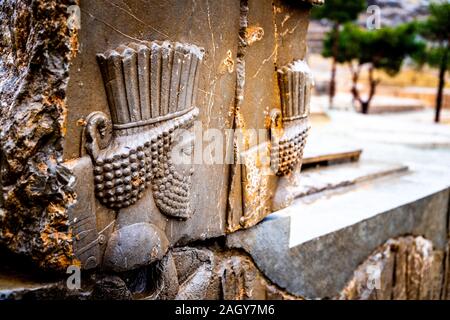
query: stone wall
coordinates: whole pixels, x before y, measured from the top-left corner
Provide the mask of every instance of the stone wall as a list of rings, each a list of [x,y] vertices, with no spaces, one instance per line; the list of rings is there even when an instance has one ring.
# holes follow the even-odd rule
[[[414,211],[386,214],[352,227],[362,235],[370,227],[379,235],[353,251],[351,231],[342,231],[344,241],[336,248],[330,239],[314,239],[307,254],[289,246],[288,220],[274,221],[267,235],[268,214],[290,205],[293,196],[289,191],[300,169],[309,127],[310,90],[313,85],[312,74],[304,60],[310,7],[323,1],[266,0],[186,1],[136,1],[5,0],[0,5],[2,39],[0,43],[0,148],[1,163],[0,254],[6,262],[0,266],[0,299],[44,298],[97,299],[282,299],[327,298],[355,299],[390,298],[398,299],[443,298],[448,296],[448,257],[441,231],[445,230],[442,200],[436,210],[426,201]],[[340,262],[341,275],[353,275],[351,279],[340,277],[338,282],[313,286],[329,268],[305,269],[321,262],[320,250],[326,245],[339,254],[354,251],[358,253]],[[211,162],[217,150],[207,149],[212,137],[197,139],[198,124],[201,131],[231,132],[222,147],[226,162]],[[174,161],[172,152],[180,138],[176,131],[181,128],[189,134],[182,150],[192,156],[200,154],[201,161],[182,166]],[[69,266],[81,269],[82,288],[69,290],[64,273]],[[253,141],[250,130],[261,130],[263,139]],[[402,226],[394,230],[380,230],[393,221]],[[15,281],[19,268],[26,281]],[[15,286],[3,291],[4,282]],[[394,232],[413,235],[398,238]],[[307,260],[300,267],[297,258]]]

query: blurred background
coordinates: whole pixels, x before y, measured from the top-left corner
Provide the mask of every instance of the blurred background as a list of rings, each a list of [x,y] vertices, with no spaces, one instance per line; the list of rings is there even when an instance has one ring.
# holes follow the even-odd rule
[[[377,114],[404,114],[406,118],[413,118],[426,122],[437,122],[450,125],[450,84],[447,70],[450,66],[449,51],[450,1],[414,0],[327,0],[324,6],[313,9],[311,22],[308,34],[308,62],[314,71],[316,86],[312,106],[313,120],[323,119],[328,110],[343,110],[362,113]]]
[[[295,194],[298,198],[295,208],[299,221],[295,234],[300,236],[316,230],[320,230],[308,239],[364,219],[370,216],[401,207],[406,203],[416,204],[423,198],[439,191],[448,189],[450,185],[450,86],[449,75],[450,1],[388,0],[326,0],[324,5],[313,9],[307,41],[309,46],[307,59],[315,78],[315,89],[311,103],[311,131],[306,145],[302,171],[299,180],[300,187]],[[330,228],[323,231],[323,221],[329,221]],[[343,223],[343,219],[353,215],[355,220]],[[310,226],[315,224],[307,219],[317,219],[317,229]]]

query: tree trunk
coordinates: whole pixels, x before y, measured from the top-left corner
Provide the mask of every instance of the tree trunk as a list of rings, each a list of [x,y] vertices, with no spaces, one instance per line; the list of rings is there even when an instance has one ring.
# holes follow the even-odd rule
[[[333,107],[333,103],[336,91],[336,75],[337,63],[336,59],[339,52],[339,30],[340,26],[339,23],[335,23],[334,28],[332,39],[332,63],[331,76],[329,88],[329,106],[331,110]]]
[[[372,100],[374,96],[376,91],[376,87],[379,81],[374,79],[373,76],[374,68],[372,65],[369,69],[369,80],[370,86],[369,93],[368,97],[366,101],[363,105],[363,113],[366,114],[369,112],[369,107]]]
[[[361,103],[361,110],[362,114],[368,114],[369,108],[369,102],[367,101],[363,101],[359,102]]]
[[[359,80],[359,76],[361,68],[361,66],[359,64],[356,66],[355,67],[351,61],[349,64],[352,77],[352,86],[351,91],[353,99],[353,106],[355,110],[356,108],[356,102],[358,102],[359,103],[361,99],[360,98],[359,93],[357,89],[357,85]]]
[[[357,88],[357,83],[359,76],[359,67],[353,74],[353,81],[352,92],[354,99],[358,101],[360,103],[361,107],[361,113],[365,114],[369,114],[369,110],[370,104],[376,92],[376,86],[378,85],[379,81],[379,80],[374,79],[373,75],[374,69],[375,68],[371,65],[369,69],[369,87],[370,85],[368,96],[366,100],[362,99]]]
[[[440,119],[440,115],[442,107],[443,95],[444,88],[445,84],[445,75],[447,68],[448,53],[449,49],[448,45],[447,45],[444,51],[440,67],[439,76],[439,81],[438,90],[436,98],[435,119],[435,123],[439,123]]]

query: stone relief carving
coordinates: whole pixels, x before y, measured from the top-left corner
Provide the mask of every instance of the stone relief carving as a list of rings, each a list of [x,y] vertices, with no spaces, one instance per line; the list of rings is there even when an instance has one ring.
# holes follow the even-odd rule
[[[312,73],[304,60],[297,60],[277,70],[280,95],[281,109],[273,109],[270,115],[269,141],[260,143],[252,146],[248,141],[252,140],[245,127],[244,121],[240,113],[236,114],[236,121],[241,134],[238,138],[239,142],[235,144],[235,152],[241,161],[240,174],[242,197],[242,212],[229,211],[227,232],[232,232],[242,228],[248,228],[254,225],[270,213],[274,207],[273,198],[292,198],[283,181],[274,182],[273,175],[280,177],[287,176],[300,168],[309,129],[308,119],[309,115],[311,91],[313,84]],[[237,189],[233,185],[230,194],[234,194]],[[278,188],[274,190],[278,184]]]
[[[183,247],[172,249],[157,266],[151,266],[154,276],[151,280],[157,285],[149,286],[149,275],[143,276],[137,274],[148,273],[148,268],[137,272],[126,280],[127,286],[135,298],[154,299],[194,300],[215,299],[238,300],[285,299],[289,300],[301,298],[289,294],[272,284],[258,269],[249,257],[243,253],[218,251],[208,248]],[[150,289],[145,294],[145,288]]]
[[[309,114],[310,106],[311,89],[313,85],[312,73],[304,60],[298,60],[288,65],[283,67],[278,70],[278,75],[281,99],[281,110],[275,110],[271,116],[271,165],[274,172],[279,176],[291,174],[298,166],[301,162],[308,133],[309,127],[306,121]]]
[[[179,138],[176,133],[177,129],[189,129],[198,115],[199,110],[195,106],[195,97],[198,75],[198,67],[203,55],[202,50],[196,46],[178,43],[154,42],[133,43],[99,55],[98,60],[104,81],[111,113],[111,121],[102,112],[95,112],[88,117],[86,131],[86,149],[92,158],[94,165],[96,196],[105,206],[116,209],[130,206],[142,197],[146,188],[152,186],[156,204],[163,213],[171,217],[188,218],[190,214],[189,197],[191,168],[178,170],[171,158],[171,151],[174,143]]]
[[[43,269],[65,272],[67,266],[80,263],[83,269],[102,269],[88,273],[82,284],[98,280],[97,290],[85,292],[79,297],[130,299],[132,292],[144,293],[139,297],[163,299],[221,297],[249,299],[254,297],[254,285],[261,289],[258,298],[275,291],[280,297],[283,293],[265,280],[249,258],[238,252],[226,253],[216,249],[172,248],[173,245],[188,245],[194,241],[223,236],[225,226],[221,224],[213,232],[207,224],[198,226],[198,218],[194,226],[200,236],[173,238],[183,232],[167,222],[168,218],[185,221],[193,214],[190,202],[192,166],[175,163],[172,152],[176,145],[186,154],[192,153],[192,139],[184,140],[178,129],[190,129],[198,114],[196,97],[199,67],[203,57],[203,50],[193,45],[166,41],[138,41],[98,55],[98,62],[104,83],[105,93],[97,83],[98,76],[92,52],[103,52],[103,43],[117,43],[124,34],[135,39],[141,35],[155,36],[145,23],[134,29],[133,20],[114,21],[117,7],[99,5],[95,2],[83,2],[84,10],[77,13],[90,15],[92,24],[78,35],[71,21],[77,2],[70,0],[57,5],[52,1],[37,0],[37,9],[30,13],[24,1],[13,0],[0,10],[3,17],[16,16],[21,19],[3,19],[1,25],[8,31],[2,56],[5,63],[1,71],[3,82],[18,85],[4,86],[5,109],[2,120],[6,129],[3,139],[1,184],[5,191],[2,199],[0,240],[14,252],[28,255]],[[244,57],[235,50],[237,22],[239,7],[208,3],[208,13],[224,12],[228,18],[225,24],[212,18],[209,32],[220,35],[220,43],[205,41],[206,48],[215,56],[209,62],[209,80],[214,79],[214,90],[207,89],[212,97],[216,95],[225,98],[211,101],[212,113],[221,110],[208,127],[216,126],[234,97],[235,83],[234,70],[245,76],[242,66],[237,64]],[[239,167],[239,186],[245,185],[245,191],[238,190],[236,198],[245,199],[245,214],[238,217],[239,226],[250,227],[270,213],[270,199],[276,177],[267,174],[271,162],[260,163],[254,152],[246,149],[244,165]],[[147,22],[160,15],[171,17],[181,13],[193,16],[171,31],[172,18],[158,21],[157,29],[168,29],[172,38],[204,39],[200,28],[205,21],[203,15],[193,14],[191,6],[178,2],[174,11],[172,7],[151,0],[139,15]],[[263,27],[249,28],[247,40],[249,46],[270,37]],[[215,60],[221,60],[221,47],[227,47],[224,61],[236,63],[236,68],[217,72]],[[106,93],[110,112],[93,112]],[[275,7],[271,1],[250,8],[270,12]],[[99,27],[99,21],[121,33],[108,33]],[[163,271],[157,280],[149,274],[153,267]],[[262,147],[264,156],[270,156],[270,142]],[[167,290],[153,292],[163,284],[169,285]],[[272,51],[275,44],[271,41],[263,45]],[[96,29],[97,38],[84,31]],[[148,276],[145,291],[140,280]],[[263,102],[253,110],[262,113]],[[260,127],[261,122],[250,122],[251,127]],[[65,281],[55,291],[65,291]],[[84,130],[81,142],[79,133],[82,123]],[[226,194],[227,183],[224,179],[222,191]],[[300,50],[292,50],[292,55],[302,55]],[[188,23],[195,27],[185,32]],[[80,42],[86,50],[78,51]],[[79,153],[81,143],[86,152]],[[208,178],[219,171],[208,172]],[[213,291],[207,286],[214,281]],[[241,1],[242,9],[249,3]],[[65,294],[76,296],[79,292]],[[24,27],[20,22],[29,21]]]
[[[194,45],[165,41],[131,43],[97,56],[102,75],[110,111],[110,118],[102,112],[93,112],[86,118],[85,137],[85,148],[92,161],[95,191],[95,196],[104,207],[118,212],[119,225],[109,238],[104,254],[103,267],[118,272],[123,272],[147,265],[162,259],[168,250],[169,242],[161,226],[147,220],[145,211],[158,210],[167,217],[184,220],[189,218],[192,211],[190,202],[191,178],[193,171],[193,162],[183,162],[173,158],[180,156],[192,157],[193,149],[193,124],[199,113],[199,109],[195,105],[198,82],[199,65],[203,57],[203,50]],[[140,198],[151,197],[155,207],[148,205],[139,208],[134,217],[124,217],[129,207],[138,205]]]

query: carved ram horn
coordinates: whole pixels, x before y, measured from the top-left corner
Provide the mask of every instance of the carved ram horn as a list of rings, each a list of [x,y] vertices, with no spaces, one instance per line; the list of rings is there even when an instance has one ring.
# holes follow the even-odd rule
[[[87,123],[85,131],[85,135],[86,141],[85,146],[87,153],[93,157],[93,159],[97,159],[100,150],[105,149],[110,143],[112,139],[112,124],[109,118],[102,112],[93,112],[87,117],[86,121]]]

